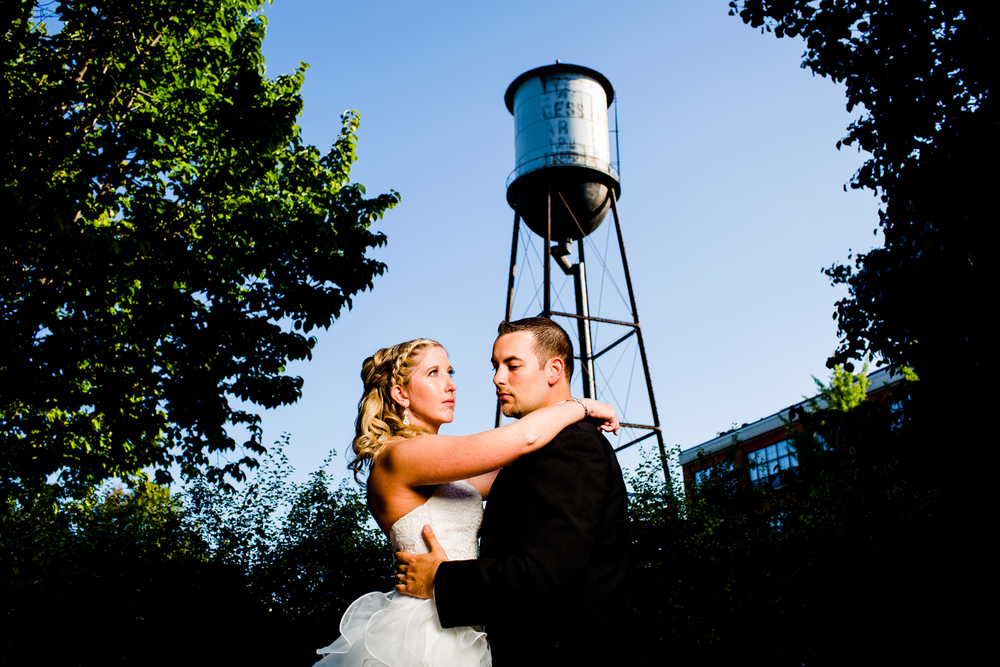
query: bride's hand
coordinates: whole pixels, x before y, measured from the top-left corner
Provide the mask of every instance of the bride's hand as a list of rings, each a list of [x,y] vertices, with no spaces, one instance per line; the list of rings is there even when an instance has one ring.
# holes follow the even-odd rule
[[[615,410],[612,406],[595,400],[586,398],[582,400],[587,409],[589,418],[597,419],[604,421],[599,427],[602,431],[614,433],[617,436],[620,426],[619,421]]]

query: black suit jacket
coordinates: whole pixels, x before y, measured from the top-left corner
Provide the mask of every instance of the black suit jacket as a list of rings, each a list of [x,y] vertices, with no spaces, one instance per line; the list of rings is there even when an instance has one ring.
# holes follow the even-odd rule
[[[548,445],[500,471],[491,490],[482,525],[479,560],[442,562],[435,579],[435,600],[442,626],[486,625],[496,664],[601,664],[602,645],[617,644],[616,633],[625,609],[628,534],[627,496],[621,470],[611,446],[593,423],[581,422],[566,428]]]

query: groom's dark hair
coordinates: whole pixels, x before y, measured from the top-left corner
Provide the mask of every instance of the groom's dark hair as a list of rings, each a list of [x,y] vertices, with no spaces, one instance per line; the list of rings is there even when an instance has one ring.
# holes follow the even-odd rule
[[[557,357],[563,360],[567,381],[571,380],[574,366],[573,347],[568,335],[560,326],[548,318],[538,317],[531,317],[512,322],[502,321],[498,327],[498,336],[524,331],[531,333],[534,340],[533,351],[538,358],[541,369],[550,358]]]

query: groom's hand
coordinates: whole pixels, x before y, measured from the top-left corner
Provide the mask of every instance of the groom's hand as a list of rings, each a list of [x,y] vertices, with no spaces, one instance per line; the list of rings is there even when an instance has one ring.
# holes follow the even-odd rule
[[[447,554],[436,538],[430,525],[425,525],[423,531],[424,537],[431,551],[426,554],[416,554],[400,552],[396,553],[398,575],[397,578],[399,582],[394,588],[399,592],[413,597],[426,599],[433,597],[433,587],[435,575],[440,563],[449,560]]]

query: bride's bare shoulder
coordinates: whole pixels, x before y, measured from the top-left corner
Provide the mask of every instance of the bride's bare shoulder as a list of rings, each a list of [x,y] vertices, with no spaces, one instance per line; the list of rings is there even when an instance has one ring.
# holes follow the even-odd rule
[[[366,486],[368,508],[386,535],[394,522],[417,506],[425,502],[433,490],[424,487],[413,488],[403,481],[405,476],[400,474],[396,450],[398,445],[408,441],[402,438],[397,438],[386,443],[385,447],[370,468]]]
[[[391,476],[393,473],[401,453],[400,449],[405,449],[408,439],[397,437],[387,441],[377,457],[372,463],[371,470],[383,476],[387,475]]]
[[[442,437],[429,434],[425,434],[406,438],[395,438],[387,442],[372,466],[373,471],[377,468],[384,474],[391,476],[401,475],[406,476],[413,471],[414,467],[418,467],[423,464],[427,451],[428,439],[438,439]]]

